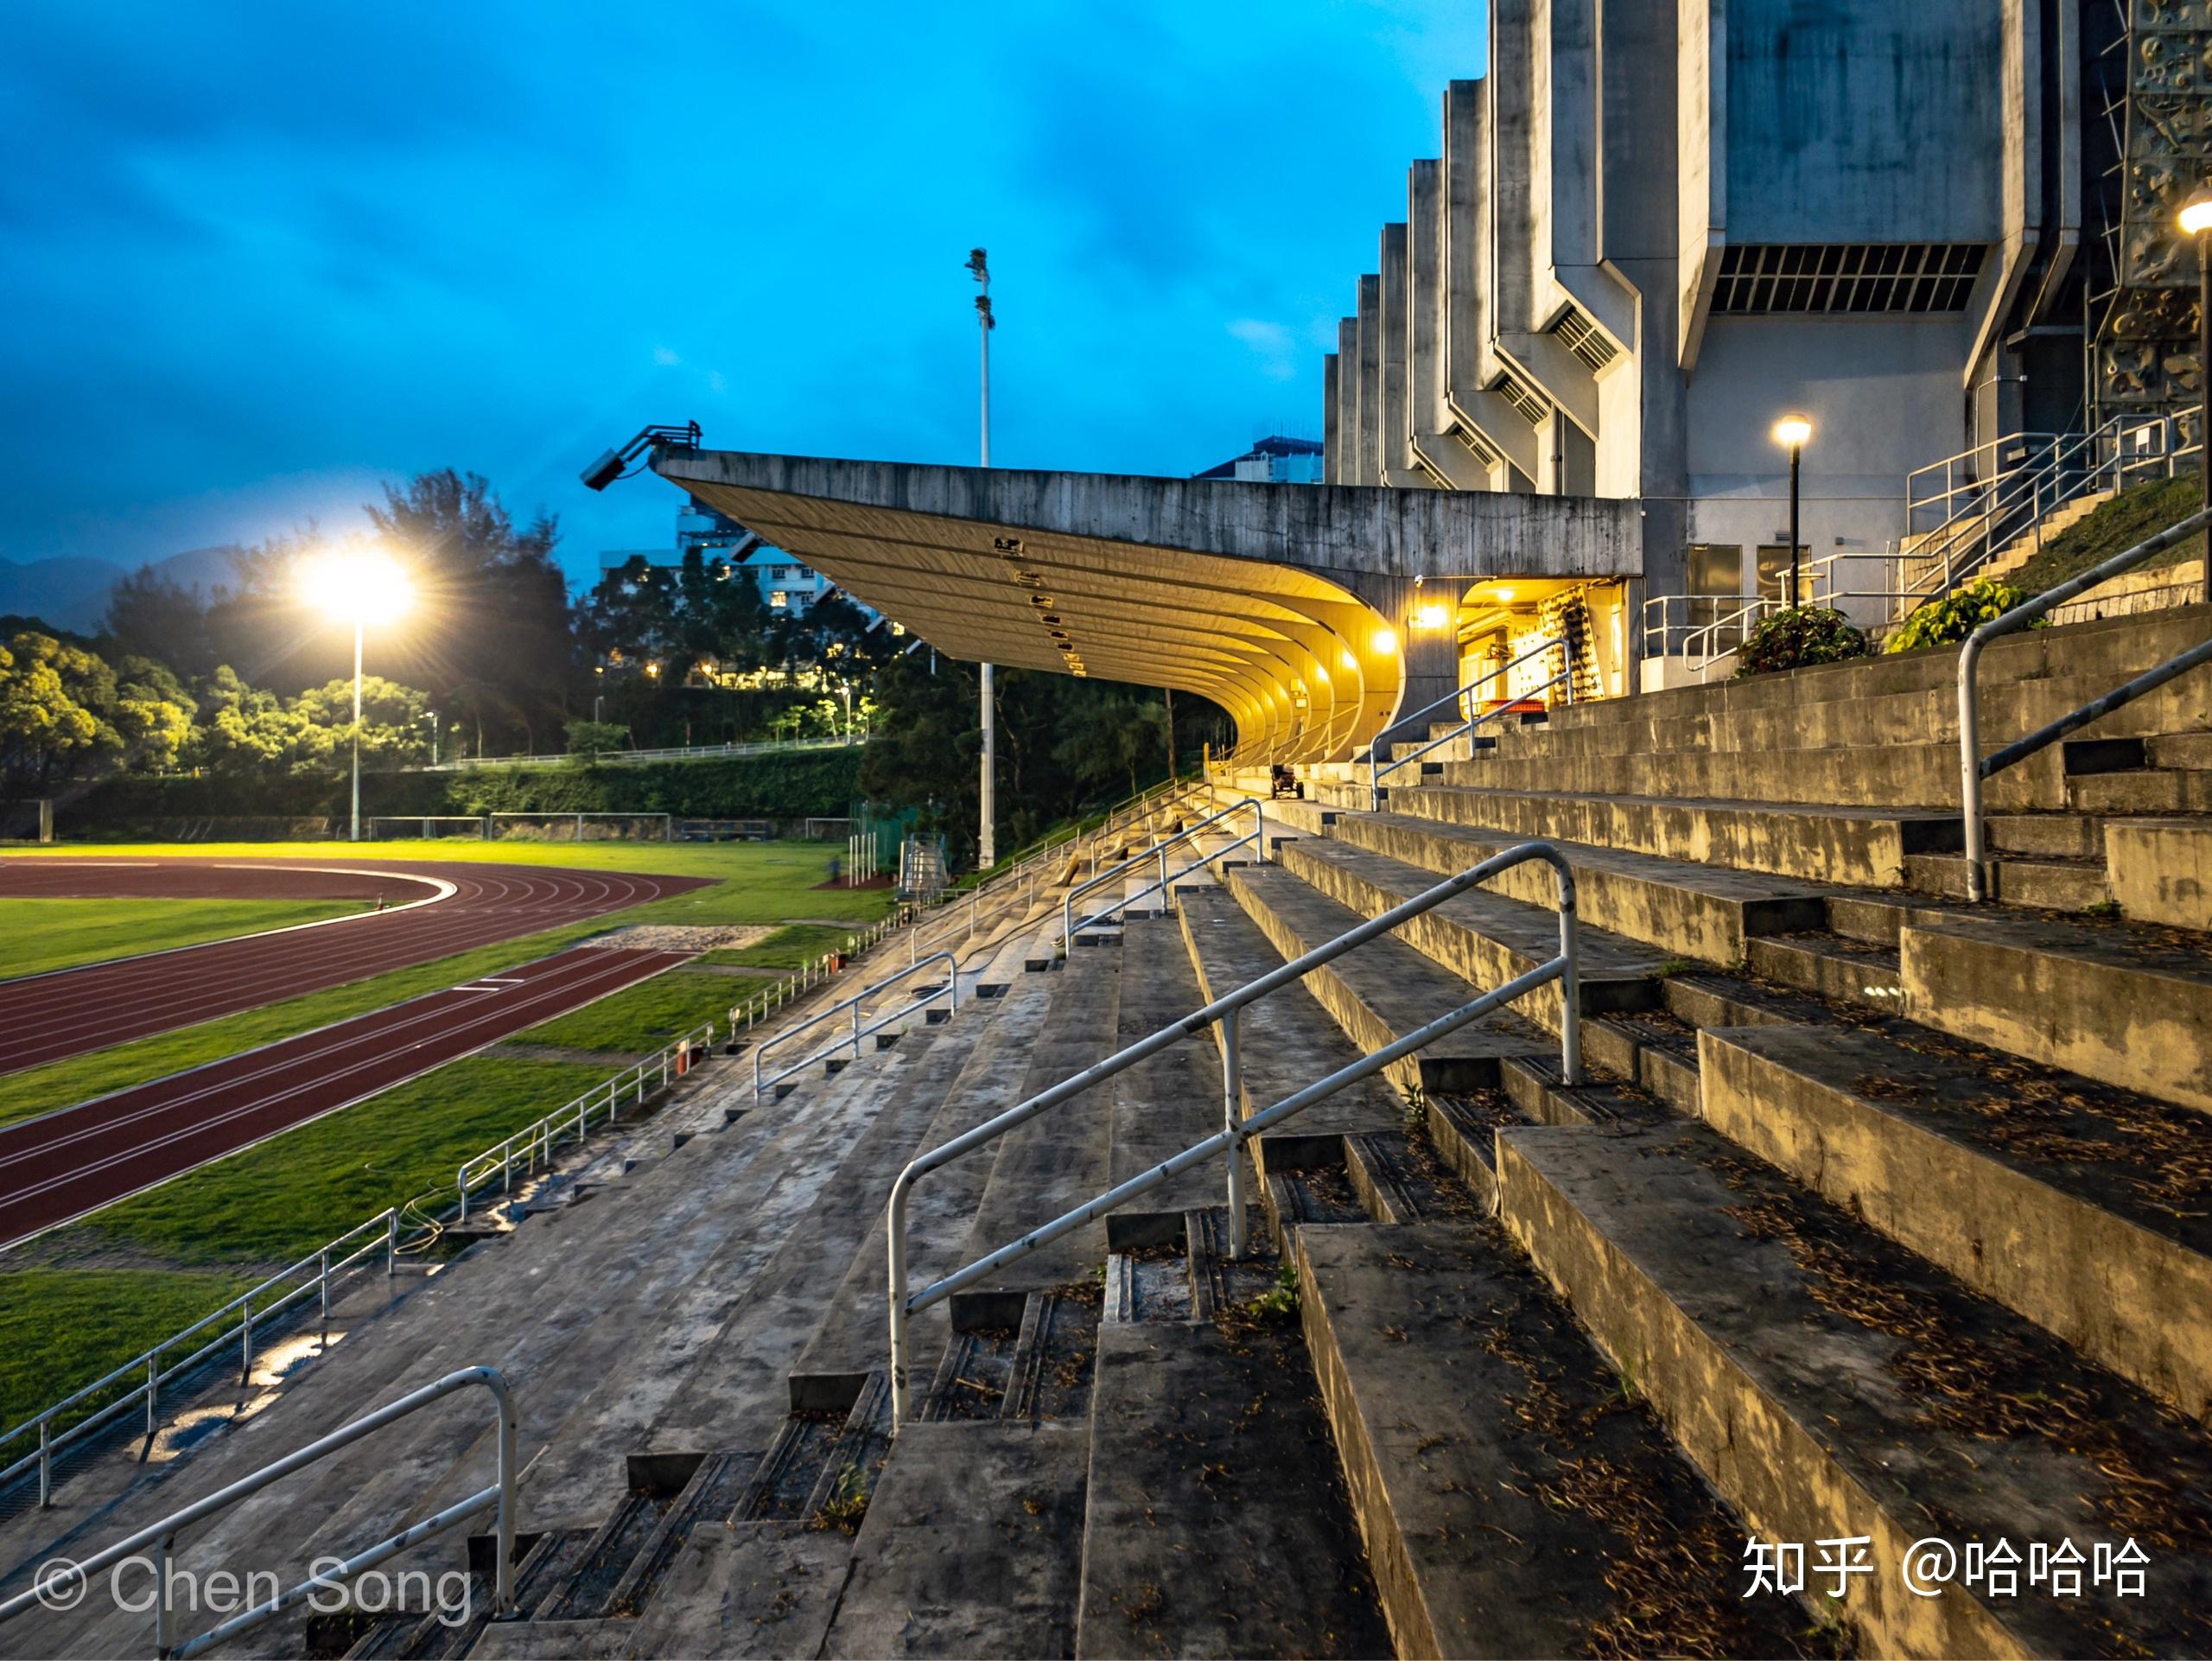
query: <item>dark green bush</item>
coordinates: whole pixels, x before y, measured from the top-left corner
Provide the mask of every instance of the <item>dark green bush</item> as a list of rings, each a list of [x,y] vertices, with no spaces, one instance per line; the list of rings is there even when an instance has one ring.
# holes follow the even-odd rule
[[[1994,619],[2031,597],[2028,592],[1993,578],[1983,578],[1965,585],[1947,596],[1924,603],[1914,611],[1886,642],[1885,652],[1894,652],[1963,642],[1979,625]],[[2031,625],[2035,627],[2048,627],[2047,616]]]
[[[1815,606],[1803,606],[1769,611],[1753,628],[1738,653],[1738,678],[1777,672],[1810,665],[1841,661],[1863,656],[1868,652],[1865,635],[1834,609]]]

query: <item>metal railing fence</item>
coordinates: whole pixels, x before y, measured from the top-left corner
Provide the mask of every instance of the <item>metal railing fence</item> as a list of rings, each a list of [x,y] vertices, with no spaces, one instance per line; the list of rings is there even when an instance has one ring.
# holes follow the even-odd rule
[[[2204,641],[1986,757],[1980,754],[1975,675],[1981,652],[1993,640],[2025,628],[2051,610],[2212,525],[2212,509],[2202,509],[2133,547],[2015,607],[1973,631],[1961,648],[1957,666],[1961,794],[1967,899],[1979,902],[1987,897],[1982,781],[2212,659],[2212,640]]]
[[[632,765],[661,761],[708,760],[756,755],[850,748],[866,743],[866,733],[815,739],[683,746],[657,748],[610,750],[594,753],[590,759],[594,765]],[[413,764],[396,770],[410,772],[449,772],[505,766],[563,766],[578,764],[582,758],[564,753],[458,758],[438,762]]]
[[[1471,680],[1416,710],[1397,716],[1374,736],[1366,748],[1371,773],[1377,754],[1392,741],[1393,734],[1449,705],[1460,717],[1474,715],[1473,703],[1481,697],[1481,688],[1506,676],[1511,670],[1546,652],[1561,647],[1565,642],[1556,639],[1543,641],[1497,668],[1487,670]],[[1510,703],[1517,696],[1508,687],[1503,693],[1504,701]]]
[[[1372,748],[1369,755],[1370,811],[1381,811],[1382,799],[1382,780],[1396,769],[1418,763],[1433,750],[1463,738],[1471,739],[1478,726],[1508,713],[1514,706],[1510,701],[1467,720],[1454,731],[1427,741],[1406,756],[1395,759],[1378,770]],[[1566,683],[1571,684],[1572,666],[1522,697],[1531,697]]]
[[[689,1072],[695,1053],[711,1053],[715,1025],[709,1021],[574,1098],[570,1102],[461,1163],[455,1177],[458,1221],[466,1223],[472,1193],[498,1180],[504,1195],[511,1194],[518,1161],[527,1179],[542,1163],[550,1168],[555,1149],[563,1136],[571,1136],[579,1146],[587,1137],[595,1112],[605,1125],[617,1123],[626,1097],[633,1107],[643,1104],[657,1074],[658,1089]]]
[[[387,1277],[397,1270],[399,1207],[390,1207],[340,1234],[247,1291],[0,1435],[0,1448],[34,1436],[37,1446],[0,1469],[0,1487],[35,1467],[38,1473],[38,1507],[51,1505],[54,1457],[64,1448],[143,1403],[146,1435],[156,1435],[161,1388],[228,1347],[238,1347],[242,1383],[251,1375],[257,1332],[309,1294],[320,1294],[321,1316],[327,1329],[333,1282],[365,1259],[382,1252]],[[178,1347],[212,1332],[180,1357]],[[69,1416],[81,1409],[86,1416],[72,1421]]]
[[[72,1607],[66,1600],[95,1575],[152,1548],[151,1582],[156,1654],[164,1661],[186,1661],[305,1601],[321,1589],[339,1587],[408,1550],[488,1511],[495,1512],[494,1614],[504,1620],[516,1615],[512,1565],[516,1518],[518,1416],[510,1389],[498,1369],[481,1365],[460,1370],[392,1402],[79,1562],[54,1559],[38,1569],[33,1588],[0,1604],[0,1623],[36,1607]],[[178,1533],[410,1414],[470,1386],[481,1386],[493,1397],[497,1412],[497,1461],[494,1484],[376,1543],[181,1644],[176,1641],[174,1603]]]
[[[1230,1256],[1241,1257],[1247,1245],[1241,1149],[1252,1137],[1506,1003],[1555,980],[1560,984],[1562,1078],[1569,1086],[1580,1082],[1579,965],[1574,879],[1564,856],[1550,843],[1516,844],[1203,1007],[911,1161],[893,1184],[887,1215],[890,1358],[894,1429],[910,1417],[907,1324],[912,1316],[1208,1160],[1225,1155]],[[1558,879],[1559,953],[1545,963],[1248,1117],[1242,1113],[1243,1076],[1236,1019],[1241,1009],[1497,875],[1534,858],[1551,864]],[[915,1292],[908,1291],[906,1207],[918,1180],[1216,1022],[1222,1027],[1224,1130],[1076,1209]]]
[[[949,951],[938,951],[899,969],[818,1014],[755,1047],[753,1053],[753,1086],[756,1103],[766,1089],[818,1062],[830,1059],[849,1046],[856,1060],[861,1054],[861,1040],[921,1009],[940,996],[948,997],[954,1014],[958,1009],[958,964]],[[827,1047],[763,1079],[763,1060],[768,1050],[850,1012],[851,1031]],[[945,965],[946,984],[931,987],[897,1009],[867,1021],[862,1002],[938,962]]]
[[[1128,895],[1077,923],[1074,920],[1074,901],[1105,883],[1128,879],[1127,863],[1102,873],[1067,890],[1063,899],[1063,950],[1071,950],[1081,931],[1124,909],[1130,901],[1167,888],[1171,881],[1167,856],[1170,850],[1179,845],[1194,843],[1201,832],[1248,807],[1254,816],[1254,830],[1194,862],[1201,867],[1249,843],[1255,847],[1256,859],[1265,863],[1265,807],[1256,798],[1244,797],[1217,809],[1196,823],[1158,841],[1145,853],[1147,857],[1156,855],[1160,862],[1160,878],[1135,895]]]

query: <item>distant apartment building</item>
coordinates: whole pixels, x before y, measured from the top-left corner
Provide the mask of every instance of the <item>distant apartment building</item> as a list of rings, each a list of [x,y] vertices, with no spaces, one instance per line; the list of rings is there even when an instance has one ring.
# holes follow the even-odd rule
[[[1319,484],[1324,480],[1325,445],[1318,441],[1274,435],[1259,439],[1248,452],[1192,475],[1195,479],[1281,484]]]
[[[601,572],[616,571],[639,558],[655,567],[679,568],[690,550],[699,550],[710,569],[727,567],[732,574],[741,571],[756,583],[764,602],[771,611],[802,615],[829,595],[841,592],[836,582],[789,553],[764,540],[693,497],[677,514],[676,540],[673,547],[604,550],[598,558]],[[849,595],[846,596],[873,620],[877,612]]]

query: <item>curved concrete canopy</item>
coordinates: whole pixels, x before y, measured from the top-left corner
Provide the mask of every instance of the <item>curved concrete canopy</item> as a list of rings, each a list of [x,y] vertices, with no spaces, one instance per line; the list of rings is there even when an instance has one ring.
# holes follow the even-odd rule
[[[765,538],[799,557],[949,656],[1194,691],[1215,700],[1237,722],[1240,754],[1282,760],[1344,760],[1385,727],[1410,690],[1424,699],[1419,657],[1439,658],[1439,644],[1408,639],[1411,597],[1426,576],[1496,575],[1618,576],[1641,568],[1632,504],[1491,496],[1510,513],[1466,512],[1469,494],[1344,487],[1286,487],[672,450],[656,455],[656,471]],[[1543,558],[1452,571],[1435,550],[1473,550],[1478,520],[1554,519],[1540,544],[1508,535],[1500,543],[1544,548]],[[1441,675],[1455,677],[1445,640]]]

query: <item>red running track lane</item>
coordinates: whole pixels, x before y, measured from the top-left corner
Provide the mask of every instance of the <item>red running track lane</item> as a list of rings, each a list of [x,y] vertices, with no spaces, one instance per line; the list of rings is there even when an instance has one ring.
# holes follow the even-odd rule
[[[0,1249],[408,1079],[686,960],[682,952],[577,948],[524,965],[0,1130]]]
[[[452,894],[411,908],[216,942],[0,983],[0,1073],[29,1067],[635,906],[702,885],[704,879],[544,868],[409,862],[390,875],[433,878],[454,886]],[[235,897],[286,897],[289,886],[327,892],[328,871],[345,863],[341,855],[327,862],[158,861],[152,866],[174,869],[178,893],[205,895],[221,872]],[[54,892],[60,879],[44,860],[22,859],[0,866],[0,899],[12,893]],[[106,892],[148,893],[148,862],[118,863]],[[70,877],[80,894],[102,879],[88,861],[75,862]]]

